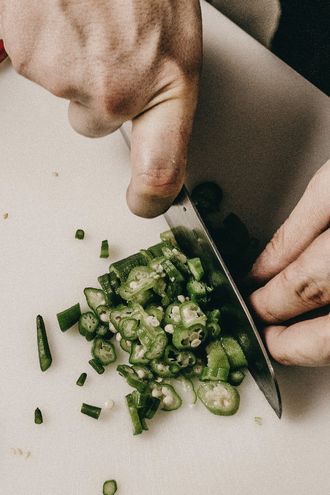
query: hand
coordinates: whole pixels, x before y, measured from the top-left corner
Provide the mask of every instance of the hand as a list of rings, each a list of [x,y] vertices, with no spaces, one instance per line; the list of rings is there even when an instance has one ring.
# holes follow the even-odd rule
[[[330,301],[330,159],[312,179],[301,199],[289,217],[276,233],[256,262],[252,269],[251,275],[254,280],[264,285],[251,295],[251,304],[258,316],[270,325],[265,328],[265,340],[272,357],[283,364],[292,364],[306,366],[330,365],[330,313],[326,307]],[[283,322],[313,309],[325,307],[325,315],[287,325]]]
[[[132,176],[127,195],[128,204],[134,213],[149,217],[159,215],[169,206],[180,190],[184,181],[187,156],[187,151],[198,94],[198,83],[201,60],[201,23],[199,0],[182,0],[175,2],[168,0],[57,0],[50,2],[46,0],[0,0],[1,30],[7,51],[17,72],[44,87],[55,95],[69,100],[69,119],[73,128],[80,133],[92,137],[102,136],[114,131],[126,120],[133,119],[132,150]]]

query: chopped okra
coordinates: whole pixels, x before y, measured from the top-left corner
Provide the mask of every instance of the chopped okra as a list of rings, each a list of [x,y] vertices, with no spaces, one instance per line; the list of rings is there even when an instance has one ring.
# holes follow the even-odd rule
[[[84,238],[85,234],[84,230],[80,229],[77,229],[75,234],[75,238],[81,240],[85,239]]]
[[[181,406],[182,400],[175,388],[176,380],[183,380],[192,391],[193,403],[199,398],[209,411],[217,415],[227,416],[235,413],[239,406],[239,394],[235,386],[241,383],[248,363],[240,344],[228,330],[235,320],[227,316],[238,312],[228,297],[227,280],[223,272],[208,273],[200,258],[189,258],[181,250],[172,234],[167,233],[158,244],[110,265],[109,272],[98,277],[101,288],[87,287],[84,291],[89,310],[81,314],[79,304],[57,316],[63,332],[73,323],[79,320],[78,328],[81,335],[92,344],[90,364],[98,374],[103,374],[106,367],[117,359],[116,345],[128,354],[128,364],[119,364],[116,369],[134,391],[125,396],[134,436],[148,430],[148,422],[154,417],[158,410],[173,411]],[[83,403],[82,412],[98,420],[101,409]],[[77,385],[83,386],[86,378],[85,372],[78,378]],[[196,393],[192,379],[198,381],[199,386]],[[106,493],[111,493],[109,480]]]
[[[34,416],[34,420],[35,424],[42,424],[43,422],[43,416],[41,411],[38,407],[35,411]]]
[[[103,240],[101,244],[100,257],[103,258],[108,258],[109,256],[109,247],[108,240]]]
[[[103,486],[103,495],[114,495],[117,491],[117,482],[114,480],[109,480],[105,482]]]

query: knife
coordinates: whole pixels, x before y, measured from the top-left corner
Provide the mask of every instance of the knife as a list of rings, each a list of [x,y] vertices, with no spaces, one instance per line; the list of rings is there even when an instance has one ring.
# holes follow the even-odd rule
[[[208,273],[219,272],[227,280],[226,288],[229,293],[232,309],[234,306],[235,322],[231,327],[231,333],[236,337],[244,351],[249,364],[248,368],[258,386],[280,419],[282,414],[282,405],[279,387],[271,362],[255,324],[243,298],[199,214],[192,202],[187,188],[184,186],[173,204],[167,211],[164,216],[180,247],[190,257],[199,257]],[[130,149],[130,141],[126,129],[121,127],[121,132],[126,144]]]

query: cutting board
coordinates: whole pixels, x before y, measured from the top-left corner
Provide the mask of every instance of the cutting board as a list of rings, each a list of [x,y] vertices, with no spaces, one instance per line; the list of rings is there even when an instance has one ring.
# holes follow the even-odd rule
[[[276,368],[283,397],[284,412],[282,420],[278,419],[250,376],[241,385],[241,407],[237,415],[227,418],[212,416],[200,403],[192,407],[190,394],[183,391],[184,406],[173,414],[162,412],[150,423],[150,430],[139,437],[133,437],[124,398],[129,389],[111,365],[101,377],[89,368],[90,346],[73,329],[62,335],[57,325],[56,313],[78,301],[86,308],[82,288],[95,285],[97,276],[107,271],[108,264],[158,241],[160,232],[167,228],[164,219],[145,220],[132,216],[125,204],[125,192],[130,175],[128,151],[119,133],[99,140],[89,140],[74,134],[66,121],[66,104],[15,74],[8,63],[0,68],[0,250],[1,336],[0,359],[0,495],[101,495],[103,480],[114,478],[118,480],[118,495],[241,495],[311,495],[324,495],[329,492],[330,476],[327,460],[330,454],[329,369]],[[234,210],[246,220],[254,234],[266,239],[291,210],[309,179],[329,153],[329,100],[210,6],[203,4],[205,59],[200,103],[191,148],[189,186],[205,178],[218,179],[225,191],[224,211]],[[35,332],[35,315],[44,315],[53,355],[53,366],[44,375],[39,371]],[[79,413],[82,401],[100,406],[109,399],[115,400],[115,407],[96,421]],[[100,242],[108,238],[110,245],[110,260],[99,259]],[[32,420],[35,407],[40,407],[44,414],[44,424],[37,427]],[[74,383],[82,371],[88,372],[88,380],[82,389]],[[76,228],[83,228],[87,234],[83,242],[74,239]],[[262,424],[255,423],[255,416],[262,417]],[[119,362],[125,358],[119,351]]]

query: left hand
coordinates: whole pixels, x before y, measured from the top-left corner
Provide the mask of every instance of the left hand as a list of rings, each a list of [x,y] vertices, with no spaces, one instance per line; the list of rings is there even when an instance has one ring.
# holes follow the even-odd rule
[[[304,194],[285,223],[281,226],[254,265],[251,272],[252,280],[263,286],[250,295],[250,301],[254,310],[259,318],[268,324],[265,329],[265,338],[266,344],[273,358],[283,364],[291,364],[305,366],[317,366],[330,365],[330,315],[328,310],[326,315],[308,319],[289,325],[283,322],[317,308],[326,307],[330,302],[330,159],[315,175],[310,182]]]

